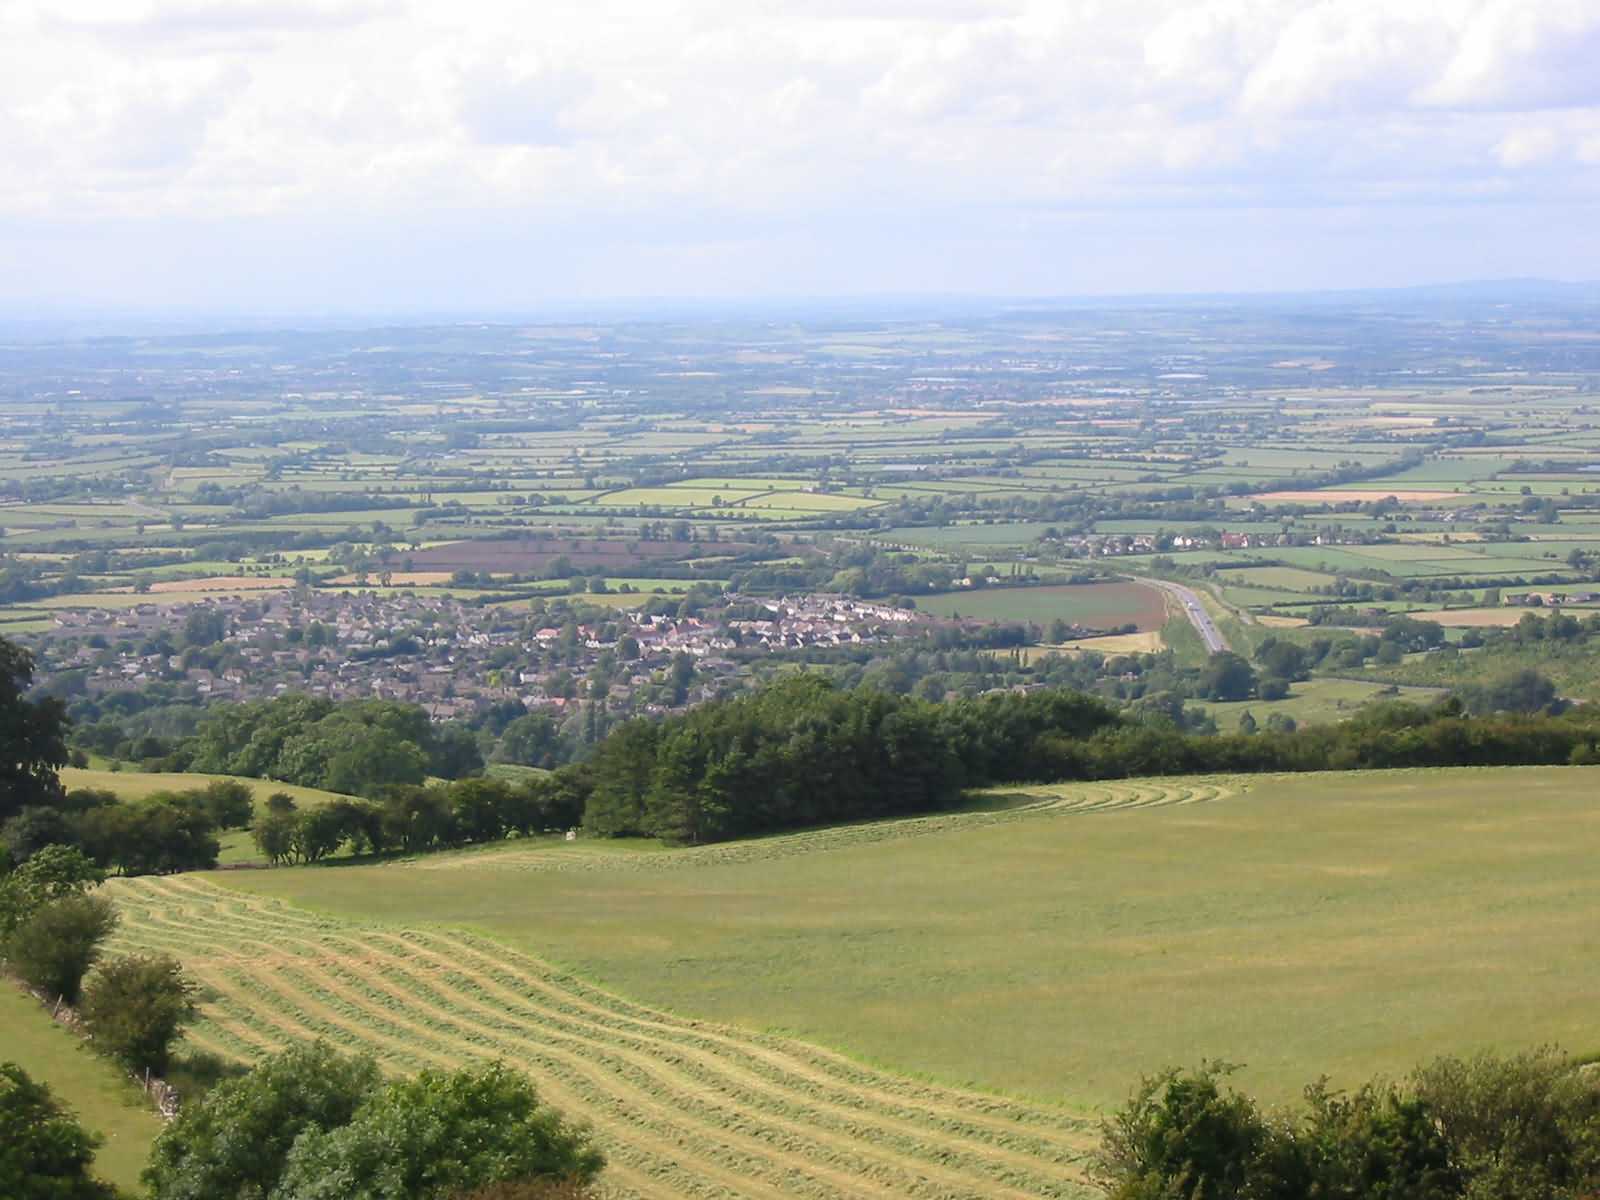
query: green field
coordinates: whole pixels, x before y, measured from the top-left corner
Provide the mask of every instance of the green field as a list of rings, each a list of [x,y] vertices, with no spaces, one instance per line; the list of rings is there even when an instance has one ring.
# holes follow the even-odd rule
[[[995,621],[1027,621],[1044,625],[1056,619],[1092,626],[1112,627],[1133,622],[1141,630],[1160,628],[1165,618],[1164,599],[1156,590],[1133,582],[968,590],[918,598],[918,609],[932,614]]]
[[[1392,688],[1383,683],[1339,678],[1315,678],[1293,684],[1289,697],[1277,701],[1195,702],[1194,706],[1202,709],[1215,719],[1221,732],[1234,732],[1242,714],[1248,710],[1261,726],[1272,713],[1280,713],[1291,718],[1299,725],[1324,724],[1348,719],[1364,706],[1379,700],[1397,700],[1425,704],[1444,694],[1438,690],[1421,688]]]
[[[929,1120],[910,1095],[942,1110],[988,1095],[1021,1124],[1049,1128],[1060,1152],[1004,1141],[1026,1159],[1030,1194],[1071,1194],[1070,1156],[1092,1140],[1088,1117],[1120,1099],[1140,1072],[1213,1055],[1246,1064],[1243,1083],[1278,1101],[1323,1070],[1340,1086],[1444,1052],[1556,1042],[1582,1054],[1597,1049],[1591,1012],[1600,966],[1592,952],[1600,814],[1591,802],[1600,768],[1512,768],[1166,780],[1010,789],[975,811],[684,850],[533,840],[385,866],[293,869],[114,883],[127,911],[122,944],[179,950],[217,992],[196,1044],[237,1057],[258,1053],[292,1034],[320,1033],[379,1051],[397,1070],[466,1055],[502,1054],[526,1063],[554,1097],[596,1121],[611,1144],[632,1146],[627,1170],[652,1176],[668,1129],[706,1190],[747,1157],[771,1191],[786,1171],[869,1170],[848,1155],[909,1155],[894,1170],[924,1170],[910,1127]],[[879,1142],[857,1125],[850,1148],[832,1143],[838,1121],[883,1122],[892,1095],[898,1141]],[[932,1127],[949,1170],[995,1153]],[[868,1194],[812,1176],[806,1194]],[[626,1193],[657,1194],[644,1178],[625,1173]],[[969,1182],[939,1194],[1002,1194]],[[889,1194],[911,1194],[903,1177],[882,1177]]]
[[[94,1159],[94,1173],[107,1181],[131,1191],[137,1188],[139,1174],[148,1159],[150,1145],[162,1127],[162,1120],[142,1092],[107,1060],[94,1055],[82,1039],[53,1021],[41,1005],[7,979],[0,979],[0,1061],[14,1061],[37,1081],[47,1084],[58,1099],[74,1111],[83,1126],[106,1139]]]

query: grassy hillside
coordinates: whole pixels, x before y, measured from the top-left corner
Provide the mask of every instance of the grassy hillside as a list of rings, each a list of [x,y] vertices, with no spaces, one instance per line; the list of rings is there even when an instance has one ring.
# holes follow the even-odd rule
[[[138,1190],[138,1176],[147,1160],[151,1144],[163,1123],[141,1092],[105,1059],[94,1056],[80,1038],[53,1022],[38,1002],[15,987],[9,980],[0,980],[0,1060],[15,1061],[35,1079],[47,1084],[59,1100],[70,1106],[85,1127],[104,1136],[105,1142],[96,1155],[94,1169],[98,1176],[131,1192]]]
[[[1182,780],[1042,789],[1067,801],[1127,791],[1127,807],[1077,816],[1071,807],[938,819],[642,856],[611,846],[608,864],[584,870],[544,869],[584,850],[536,842],[400,866],[257,872],[225,883],[361,920],[469,927],[643,1000],[699,1017],[792,1032],[900,1070],[1024,1095],[1102,1105],[1118,1100],[1137,1072],[1206,1054],[1248,1063],[1247,1083],[1281,1098],[1320,1069],[1348,1082],[1447,1049],[1556,1040],[1579,1052],[1596,1049],[1591,1002],[1600,974],[1591,946],[1600,828],[1592,800],[1600,769],[1521,768],[1257,777],[1202,792]],[[1164,797],[1212,802],[1142,807]]]
[[[815,1046],[643,1008],[498,943],[469,934],[320,917],[276,901],[247,897],[196,876],[117,880],[110,886],[127,917],[119,946],[177,953],[207,988],[206,1021],[188,1035],[191,1044],[224,1057],[248,1059],[295,1039],[319,1037],[343,1048],[373,1052],[388,1071],[405,1072],[498,1058],[520,1063],[536,1077],[541,1096],[568,1113],[592,1120],[608,1159],[606,1195],[665,1200],[678,1197],[829,1198],[1084,1198],[1093,1194],[1083,1183],[1082,1158],[1096,1140],[1094,1124],[1053,1109],[921,1082],[869,1069]]]

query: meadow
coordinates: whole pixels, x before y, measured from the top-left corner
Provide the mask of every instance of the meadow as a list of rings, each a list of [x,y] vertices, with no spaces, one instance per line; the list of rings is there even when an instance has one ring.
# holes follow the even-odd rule
[[[148,1158],[149,1148],[163,1122],[143,1093],[110,1062],[93,1054],[83,1039],[52,1020],[47,1010],[8,979],[0,979],[0,1028],[5,1032],[0,1044],[0,1061],[16,1062],[35,1080],[47,1084],[58,1100],[72,1109],[84,1127],[101,1135],[105,1141],[94,1157],[94,1173],[100,1178],[121,1188],[136,1192],[139,1174]]]
[[[241,872],[112,883],[125,915],[119,946],[178,951],[212,990],[195,1045],[244,1059],[301,1035],[372,1049],[397,1071],[463,1056],[505,1056],[526,1065],[556,1101],[593,1120],[618,1156],[620,1194],[663,1195],[696,1180],[695,1194],[746,1194],[732,1180],[745,1170],[756,1194],[1075,1195],[1096,1112],[1120,1101],[1140,1072],[1211,1055],[1246,1064],[1243,1083],[1281,1101],[1317,1071],[1344,1085],[1443,1052],[1555,1042],[1593,1052],[1592,1001],[1600,970],[1590,951],[1600,824],[1591,800],[1600,768],[1519,768],[1160,780],[1010,789],[983,797],[970,811],[681,850],[536,839],[385,865]]]

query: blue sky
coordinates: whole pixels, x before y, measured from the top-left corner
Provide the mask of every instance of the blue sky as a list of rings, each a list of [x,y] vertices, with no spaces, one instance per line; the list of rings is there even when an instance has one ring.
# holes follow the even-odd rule
[[[1047,295],[1380,286],[1506,276],[1600,278],[1600,0],[856,0],[522,0],[5,0],[0,12],[0,307],[13,314],[87,309],[290,312],[508,310],[605,297],[765,297],[904,294]]]

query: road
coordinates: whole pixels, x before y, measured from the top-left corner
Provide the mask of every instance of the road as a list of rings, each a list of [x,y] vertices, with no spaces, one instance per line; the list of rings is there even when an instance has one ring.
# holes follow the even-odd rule
[[[1219,630],[1197,594],[1189,588],[1168,581],[1139,577],[1135,581],[1158,589],[1175,598],[1181,605],[1184,613],[1200,635],[1209,653],[1214,654],[1229,650],[1230,646]]]

